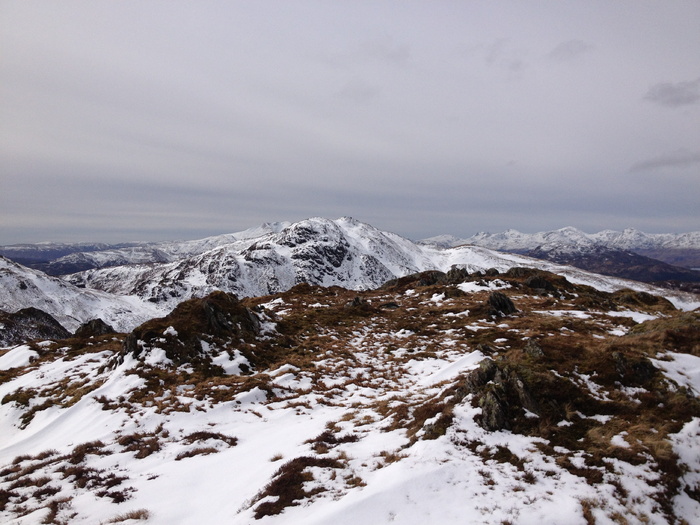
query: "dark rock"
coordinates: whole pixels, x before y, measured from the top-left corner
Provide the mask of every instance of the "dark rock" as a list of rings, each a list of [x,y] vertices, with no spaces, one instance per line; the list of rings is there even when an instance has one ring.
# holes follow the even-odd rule
[[[224,372],[212,363],[211,358],[202,346],[202,341],[222,347],[231,342],[252,341],[260,334],[261,324],[256,313],[241,304],[235,295],[223,292],[214,292],[205,298],[188,300],[181,303],[166,317],[151,320],[139,326],[127,335],[118,362],[123,362],[124,356],[130,354],[138,359],[156,347],[165,350],[165,354],[176,366],[185,365],[192,365],[195,369],[211,375],[217,375]]]
[[[481,426],[489,431],[506,430],[510,428],[507,414],[508,408],[506,398],[506,394],[502,385],[494,384],[489,384],[484,395],[480,398],[479,405],[482,409]]]
[[[401,290],[406,289],[411,286],[429,286],[439,284],[445,284],[448,282],[447,275],[443,272],[434,270],[411,274],[398,278],[389,280],[382,285],[381,289]]]
[[[511,299],[501,292],[492,292],[489,296],[488,301],[488,305],[490,309],[490,313],[493,315],[510,315],[515,313],[518,311]]]
[[[80,326],[75,333],[75,337],[91,337],[115,333],[115,330],[101,319],[97,318],[89,321]]]
[[[475,349],[482,352],[483,354],[488,356],[489,355],[493,354],[495,350],[490,346],[486,344],[482,343],[481,343],[477,345]]]
[[[555,285],[543,276],[539,275],[535,275],[528,277],[525,281],[525,285],[532,289],[545,292],[555,292],[557,289]]]
[[[478,368],[467,374],[464,380],[465,395],[468,393],[476,393],[490,381],[493,379],[498,371],[498,367],[492,359],[486,359],[481,361]]]
[[[648,359],[644,358],[630,359],[620,352],[613,352],[611,356],[613,360],[616,372],[620,375],[623,384],[630,385],[648,385],[656,375],[658,370]]]
[[[491,359],[485,359],[480,363],[479,367],[467,374],[455,390],[455,399],[458,403],[469,394],[473,394],[476,402],[482,410],[482,414],[477,420],[482,427],[490,431],[511,429],[516,417],[521,416],[524,409],[536,414],[540,414],[540,406],[535,396],[531,393],[524,380],[513,370],[508,367],[502,367]]]
[[[535,274],[539,273],[539,270],[533,268],[521,267],[513,267],[506,272],[505,276],[509,278],[517,278],[517,279],[530,277]]]
[[[469,278],[469,272],[464,268],[459,268],[453,265],[446,275],[447,282],[451,284],[458,284],[463,282]]]
[[[379,306],[380,309],[398,309],[400,306],[395,302],[386,302],[388,303],[384,303]]]
[[[51,315],[37,308],[30,307],[14,313],[0,311],[0,346],[10,346],[36,339],[49,339],[54,340],[65,339],[71,336],[71,333],[67,330]]]

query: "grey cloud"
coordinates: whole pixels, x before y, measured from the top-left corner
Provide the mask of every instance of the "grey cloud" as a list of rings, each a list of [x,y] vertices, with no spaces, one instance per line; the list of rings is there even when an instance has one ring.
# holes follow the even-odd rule
[[[659,83],[650,87],[644,98],[644,99],[657,104],[668,107],[677,107],[689,105],[696,103],[700,100],[700,78],[692,81],[684,81],[676,83]]]
[[[384,62],[396,64],[404,64],[410,59],[411,55],[410,48],[406,45],[397,43],[388,37],[371,40],[363,43],[361,47],[363,53],[367,56]]]
[[[577,58],[593,49],[593,46],[580,40],[574,39],[559,43],[547,56],[552,60],[562,62],[572,60]]]
[[[379,96],[381,91],[377,88],[359,79],[354,79],[347,82],[340,90],[338,94],[341,98],[347,99],[356,102],[365,103],[369,102]]]
[[[692,152],[685,150],[679,150],[642,161],[634,164],[630,169],[631,172],[636,172],[651,171],[666,168],[682,168],[691,166],[696,164],[700,164],[700,153],[696,152]]]
[[[40,240],[116,240],[184,238],[234,231],[265,221],[348,215],[416,239],[445,232],[463,235],[512,227],[532,231],[596,223],[600,229],[648,225],[664,218],[673,230],[699,230],[697,208],[700,130],[689,111],[650,111],[639,104],[639,82],[664,63],[664,78],[690,79],[650,98],[655,103],[686,104],[697,95],[696,57],[677,50],[697,48],[697,29],[689,24],[698,8],[658,3],[653,18],[626,0],[628,25],[611,24],[610,7],[516,7],[507,14],[495,4],[464,8],[463,2],[417,3],[319,3],[302,10],[297,3],[274,0],[270,2],[211,2],[199,9],[187,3],[156,3],[146,12],[127,2],[89,2],[76,10],[72,3],[46,2],[40,11],[23,2],[14,3],[0,32],[0,242]],[[584,41],[603,42],[616,53],[600,53],[584,67],[566,68],[589,56],[593,47]],[[654,169],[675,169],[674,185],[661,176],[641,177],[627,170],[635,160],[634,170],[655,175]],[[691,148],[653,159],[653,152],[669,152],[669,144]]]
[[[522,52],[511,45],[509,39],[505,38],[499,38],[485,48],[485,61],[488,66],[497,66],[513,73],[519,72],[525,67],[525,61],[521,58]]]

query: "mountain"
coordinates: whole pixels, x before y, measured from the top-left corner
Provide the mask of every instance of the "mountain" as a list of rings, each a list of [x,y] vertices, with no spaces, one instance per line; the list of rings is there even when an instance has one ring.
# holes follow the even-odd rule
[[[43,242],[45,243],[27,244],[17,244],[0,246],[0,255],[12,260],[28,266],[35,265],[41,265],[70,254],[81,252],[86,253],[97,251],[134,247],[142,243],[127,243],[117,244],[95,243],[61,243]]]
[[[265,223],[260,226],[239,232],[186,241],[167,241],[151,243],[94,244],[84,243],[47,243],[0,246],[0,255],[53,276],[58,276],[98,268],[135,264],[164,263],[199,254],[219,246],[234,243],[241,249],[248,245],[250,240],[269,233],[276,232],[290,224],[285,222]]]
[[[481,233],[466,239],[445,235],[424,239],[421,244],[445,248],[463,245],[476,245],[507,252],[518,253],[607,275],[653,283],[668,287],[697,292],[700,288],[692,284],[700,281],[700,272],[692,268],[700,268],[700,232],[681,234],[646,234],[633,229],[628,229],[621,232],[607,230],[594,234],[587,234],[575,228],[569,227],[553,231],[525,234],[512,229],[497,234]]]
[[[240,297],[258,296],[285,291],[300,283],[325,286],[339,286],[356,290],[373,289],[391,279],[418,272],[433,270],[447,271],[454,266],[473,272],[494,268],[503,272],[515,266],[527,266],[560,273],[574,281],[611,290],[626,287],[649,291],[655,291],[641,284],[606,278],[551,263],[517,255],[500,253],[474,246],[462,246],[446,249],[416,244],[395,234],[379,230],[365,223],[347,217],[334,220],[314,218],[287,225],[279,229],[245,241],[225,244],[200,254],[164,264],[130,265],[85,271],[65,277],[74,285],[125,296],[136,296],[143,300],[171,308],[180,301],[205,295],[216,290],[233,293]]]
[[[135,297],[122,297],[96,290],[80,289],[64,280],[49,276],[40,271],[31,269],[0,256],[0,309],[6,312],[15,312],[28,308],[35,308],[51,316],[72,333],[82,324],[94,318],[101,318],[121,330],[130,329],[145,320],[161,314],[163,310],[156,305],[145,302]]]
[[[599,245],[612,249],[632,251],[643,254],[648,251],[686,251],[700,255],[700,232],[693,232],[677,234],[667,233],[646,233],[630,228],[622,231],[606,230],[596,233],[586,233],[576,228],[570,226],[556,230],[534,233],[523,233],[513,229],[498,233],[481,232],[462,240],[452,236],[440,236],[421,240],[422,244],[437,244],[443,247],[451,247],[463,244],[471,244],[500,251],[524,253],[544,245],[558,244],[571,246],[576,245],[584,246]],[[677,261],[666,261],[678,265]]]
[[[59,322],[50,315],[38,309],[29,307],[12,313],[0,310],[0,347],[7,347],[20,344],[26,341],[37,339],[65,339],[71,335]]]
[[[471,273],[493,269],[504,272],[516,266],[537,268],[558,273],[579,284],[587,284],[606,291],[627,288],[665,295],[679,307],[691,309],[698,305],[697,297],[659,289],[639,283],[599,275],[544,261],[513,254],[501,253],[475,246],[461,246],[445,249],[416,244],[395,234],[381,231],[367,224],[348,218],[333,220],[316,218],[294,223],[274,223],[229,235],[172,245],[168,250],[173,258],[177,252],[183,257],[167,263],[130,264],[81,272],[61,280],[4,259],[0,260],[0,308],[10,313],[25,308],[37,308],[52,316],[71,332],[84,323],[97,317],[118,330],[130,329],[137,324],[171,309],[183,300],[203,296],[218,290],[233,293],[240,297],[252,297],[285,291],[300,283],[363,290],[376,288],[389,280],[417,272],[450,270],[453,266]]]
[[[517,267],[504,271],[431,271],[401,276],[376,289],[360,291],[300,284],[279,294],[239,299],[221,291],[180,303],[168,313],[121,333],[36,341],[0,351],[0,522],[9,524],[70,523],[283,525],[417,524],[570,523],[694,523],[700,512],[700,458],[696,452],[700,425],[700,314],[680,311],[663,298],[629,290],[602,291],[541,270]],[[298,248],[345,266],[330,239],[339,232],[328,222],[310,221],[262,241],[273,251]],[[332,221],[341,232],[354,232],[354,240],[383,237],[360,224]],[[419,260],[420,251],[396,260],[387,243],[380,260],[399,265]],[[326,236],[327,243],[309,244],[309,229]],[[498,262],[500,255],[479,248],[475,252]],[[323,263],[316,277],[329,278]],[[460,250],[442,256],[459,259]]]
[[[596,273],[647,282],[679,281],[693,283],[700,283],[700,272],[681,267],[671,265],[627,250],[613,249],[596,244],[591,246],[549,245],[543,245],[527,252],[527,256],[544,259],[558,263],[572,265]]]

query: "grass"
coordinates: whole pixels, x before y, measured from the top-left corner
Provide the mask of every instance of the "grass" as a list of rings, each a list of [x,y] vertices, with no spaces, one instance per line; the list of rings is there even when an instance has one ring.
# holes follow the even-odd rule
[[[297,505],[299,501],[308,497],[313,494],[305,491],[303,487],[304,483],[313,480],[313,476],[310,472],[306,471],[307,467],[315,467],[336,469],[342,466],[337,460],[326,458],[319,458],[305,456],[294,459],[282,465],[273,477],[272,481],[254,498],[253,503],[260,502],[254,509],[254,519],[261,519],[262,517],[280,514],[288,506]]]
[[[120,514],[104,522],[106,524],[117,524],[125,522],[131,520],[143,521],[147,521],[150,517],[150,512],[146,509],[137,509]]]

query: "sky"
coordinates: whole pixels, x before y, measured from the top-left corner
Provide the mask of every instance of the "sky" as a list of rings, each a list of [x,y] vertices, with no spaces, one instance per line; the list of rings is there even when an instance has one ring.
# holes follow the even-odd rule
[[[613,1],[304,1],[17,1],[0,0],[0,244],[48,241],[124,241],[190,239],[242,230],[265,222],[348,216],[416,240],[447,233],[461,237],[513,228],[527,233],[573,226],[588,232],[633,227],[650,233],[700,231],[700,1]]]

